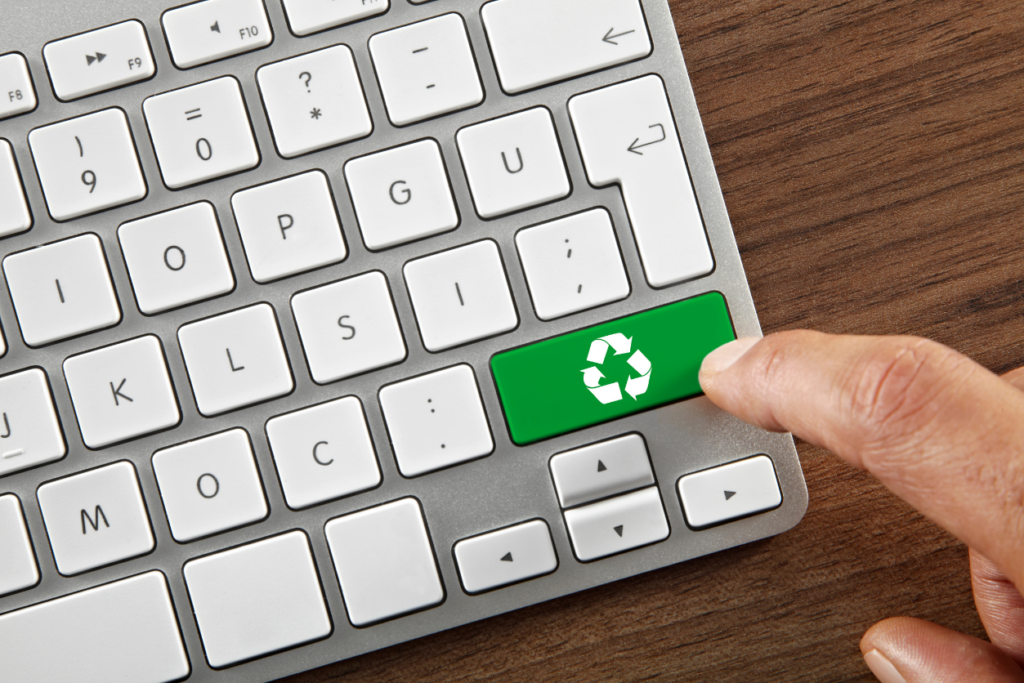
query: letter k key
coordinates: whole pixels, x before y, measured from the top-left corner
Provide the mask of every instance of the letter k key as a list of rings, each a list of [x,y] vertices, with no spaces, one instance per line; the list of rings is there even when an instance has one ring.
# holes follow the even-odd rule
[[[113,382],[109,382],[110,386],[116,406],[120,406],[120,399],[124,399],[130,402],[134,401],[132,398],[121,392],[127,382],[126,378],[121,380],[120,384],[115,388]]]

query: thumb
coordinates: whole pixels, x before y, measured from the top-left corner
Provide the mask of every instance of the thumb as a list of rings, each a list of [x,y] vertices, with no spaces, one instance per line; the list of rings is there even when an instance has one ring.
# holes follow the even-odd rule
[[[1024,683],[1024,672],[1007,654],[988,642],[915,618],[898,617],[881,621],[868,630],[862,638],[860,646],[867,665],[882,683]]]
[[[757,426],[776,431],[790,431],[809,442],[822,446],[859,468],[868,470],[899,496],[990,559],[1019,587],[1024,586],[1024,393],[966,357],[938,343],[914,337],[856,337],[797,331],[771,335],[761,340],[742,339],[721,347],[705,359],[700,372],[701,385],[709,398],[720,407]]]

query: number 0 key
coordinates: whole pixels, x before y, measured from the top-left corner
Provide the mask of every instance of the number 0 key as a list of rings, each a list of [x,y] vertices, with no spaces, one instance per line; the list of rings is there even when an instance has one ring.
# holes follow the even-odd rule
[[[229,76],[150,97],[142,105],[164,182],[170,189],[178,189],[253,168],[259,163],[260,157],[238,81]]]

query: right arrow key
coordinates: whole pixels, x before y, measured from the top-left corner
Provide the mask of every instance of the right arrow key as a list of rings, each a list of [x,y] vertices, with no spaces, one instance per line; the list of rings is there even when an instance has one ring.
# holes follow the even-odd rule
[[[767,455],[760,455],[685,476],[678,481],[678,489],[687,523],[691,528],[701,529],[774,509],[781,505],[782,496],[772,461]]]

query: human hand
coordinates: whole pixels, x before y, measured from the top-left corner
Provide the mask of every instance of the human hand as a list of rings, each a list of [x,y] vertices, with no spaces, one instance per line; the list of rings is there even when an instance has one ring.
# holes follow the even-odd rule
[[[773,431],[790,431],[806,441],[823,447],[878,478],[888,488],[970,546],[970,567],[976,606],[991,643],[918,619],[898,617],[881,621],[866,632],[859,645],[868,665],[882,683],[1024,683],[1024,597],[1017,587],[1024,588],[1024,367],[1000,378],[968,358],[936,342],[914,337],[855,337],[796,331],[734,341],[707,355],[700,370],[700,382],[708,397],[718,406],[752,424]]]

